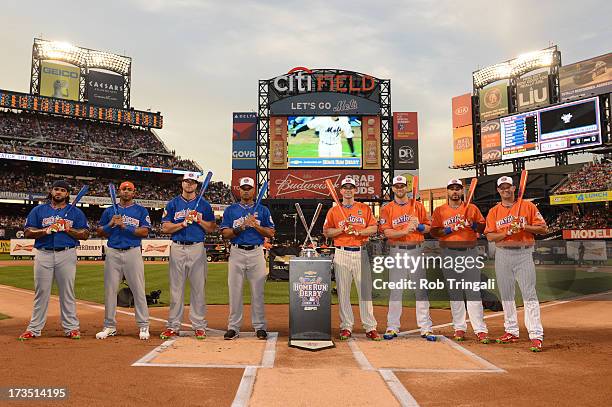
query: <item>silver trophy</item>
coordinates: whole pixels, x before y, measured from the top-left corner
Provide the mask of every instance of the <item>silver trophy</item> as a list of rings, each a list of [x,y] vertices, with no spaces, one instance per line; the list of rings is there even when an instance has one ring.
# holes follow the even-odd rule
[[[306,231],[307,235],[302,245],[302,249],[299,257],[318,257],[317,246],[313,239],[311,235],[312,230],[320,214],[323,205],[319,202],[316,209],[312,220],[310,226],[307,223],[304,215],[299,203],[295,203],[296,210],[304,227]],[[307,247],[307,242],[309,241],[312,247]]]

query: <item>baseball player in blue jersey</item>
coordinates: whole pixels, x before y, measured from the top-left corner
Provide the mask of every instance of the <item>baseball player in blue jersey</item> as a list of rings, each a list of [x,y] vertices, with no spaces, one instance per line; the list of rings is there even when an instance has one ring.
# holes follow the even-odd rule
[[[105,310],[104,329],[95,335],[97,339],[105,339],[110,336],[116,335],[116,320],[117,290],[123,276],[126,279],[134,298],[135,313],[136,321],[140,331],[138,336],[142,340],[150,339],[149,326],[149,316],[145,293],[144,266],[141,249],[141,240],[147,236],[151,226],[148,210],[142,206],[134,203],[135,187],[132,182],[126,181],[120,185],[119,190],[120,203],[116,207],[116,214],[114,206],[107,208],[102,214],[97,231],[99,236],[108,238],[104,271],[105,303]]]
[[[224,336],[226,340],[238,339],[243,317],[243,284],[245,278],[249,280],[251,291],[251,312],[252,324],[258,339],[267,339],[267,326],[264,307],[264,288],[267,272],[263,246],[265,238],[272,238],[276,230],[269,209],[263,205],[254,209],[255,181],[251,178],[245,177],[240,180],[240,193],[241,199],[239,203],[235,203],[225,209],[220,227],[223,237],[231,241],[231,247],[229,260],[228,279],[230,310],[228,321],[228,329]]]
[[[25,238],[35,239],[34,284],[35,294],[32,317],[27,329],[18,339],[27,340],[40,336],[46,321],[48,306],[53,280],[57,283],[59,293],[61,322],[65,335],[72,339],[80,339],[79,322],[77,317],[74,290],[77,257],[76,248],[80,241],[89,238],[89,232],[86,218],[81,209],[74,207],[69,212],[68,208],[70,186],[66,181],[60,180],[53,183],[49,196],[49,202],[35,207],[28,215],[25,226]]]
[[[186,280],[189,279],[191,287],[190,302],[190,318],[196,339],[205,339],[207,323],[206,318],[205,286],[207,274],[206,250],[204,244],[206,234],[216,231],[216,226],[214,214],[210,205],[206,200],[202,199],[198,202],[196,191],[198,184],[198,176],[194,173],[186,173],[181,181],[182,193],[167,203],[162,219],[162,233],[171,234],[173,242],[171,246],[169,266],[170,309],[166,330],[161,333],[161,339],[167,339],[178,335],[184,310],[184,293]]]

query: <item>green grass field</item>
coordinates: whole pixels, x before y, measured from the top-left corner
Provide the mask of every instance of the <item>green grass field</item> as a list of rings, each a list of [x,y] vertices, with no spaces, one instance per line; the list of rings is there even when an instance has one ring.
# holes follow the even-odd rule
[[[315,136],[315,130],[308,130],[298,134],[296,137],[289,137],[288,146],[288,157],[293,158],[314,158],[319,157],[318,149],[319,143],[319,138]],[[357,157],[362,157],[362,146],[361,129],[357,127],[353,127],[354,135],[353,139],[354,141],[355,153]],[[341,137],[341,139],[343,150],[343,157],[351,157],[351,152],[345,137]]]
[[[537,266],[537,290],[540,301],[549,301],[612,290],[612,273],[598,272],[590,272],[570,266],[546,266]],[[78,264],[75,288],[77,298],[103,304],[104,293],[103,284],[103,263],[90,265]],[[210,263],[208,270],[208,278],[206,288],[206,299],[208,304],[228,304],[227,277],[227,263]],[[161,305],[169,304],[168,291],[168,263],[145,264],[146,292],[161,289]],[[0,284],[33,290],[33,273],[32,266],[8,266],[0,268]],[[287,304],[289,299],[289,283],[285,281],[267,281],[265,291],[265,301],[269,304]],[[432,308],[449,308],[446,292],[445,290],[430,291],[430,303]],[[374,305],[388,305],[388,292],[376,289],[373,294]],[[414,294],[408,291],[404,296],[404,306],[414,306]],[[432,269],[428,274],[429,280],[442,279],[442,273]],[[250,292],[248,283],[245,283],[244,302],[250,304]],[[489,277],[494,277],[493,264],[488,264],[484,271]],[[357,304],[357,292],[353,286],[352,303]],[[189,284],[187,284],[185,299],[189,301]],[[520,292],[517,287],[517,302],[521,305]],[[373,277],[386,279],[385,273]],[[332,302],[337,303],[337,298],[334,294]],[[54,286],[53,294],[57,294],[57,290]]]

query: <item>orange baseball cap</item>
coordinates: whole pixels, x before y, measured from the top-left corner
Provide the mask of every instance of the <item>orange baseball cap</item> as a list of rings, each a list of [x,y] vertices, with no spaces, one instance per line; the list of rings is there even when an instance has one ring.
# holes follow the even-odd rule
[[[130,187],[134,190],[136,190],[136,189],[133,183],[129,181],[125,181],[121,183],[119,187],[120,190],[124,188],[125,187]]]

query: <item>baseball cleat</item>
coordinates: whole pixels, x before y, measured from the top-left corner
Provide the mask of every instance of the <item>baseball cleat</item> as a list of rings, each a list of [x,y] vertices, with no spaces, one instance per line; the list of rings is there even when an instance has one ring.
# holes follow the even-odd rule
[[[231,329],[229,329],[224,335],[224,339],[227,340],[231,340],[235,339],[239,337],[239,335],[235,330]]]
[[[28,339],[33,339],[37,336],[35,334],[30,331],[25,331],[25,332],[21,334],[18,338],[18,340],[23,341],[30,340]]]
[[[177,332],[172,329],[168,328],[161,333],[160,336],[161,339],[170,339],[170,338],[178,336],[178,332]]]
[[[348,340],[352,335],[351,331],[347,329],[342,329],[344,330],[341,330],[339,337],[340,340]]]
[[[195,330],[195,337],[197,340],[201,340],[206,339],[206,334],[205,330],[199,329],[197,330]]]
[[[267,339],[268,335],[266,331],[262,329],[260,329],[256,331],[256,337],[263,340]]]
[[[458,342],[466,341],[465,340],[465,331],[461,330],[456,330],[454,334],[453,339]]]
[[[68,339],[78,340],[81,338],[80,331],[78,330],[72,330],[67,333],[66,332],[66,337],[70,338]]]
[[[542,350],[542,340],[538,339],[531,339],[531,345],[530,350],[533,352],[541,352]]]
[[[487,333],[485,332],[480,332],[476,334],[478,341],[483,344],[486,344],[490,343],[490,338],[489,338]]]
[[[420,336],[428,341],[432,341],[432,342],[437,340],[437,337],[431,331],[427,331],[423,333]]]
[[[398,334],[395,330],[391,330],[389,329],[383,334],[383,338],[386,340],[392,340],[392,339],[397,337],[398,335]]]
[[[373,330],[366,332],[366,337],[374,341],[381,341],[382,339],[382,338],[379,334],[376,329],[373,329]]]
[[[519,337],[507,332],[505,334],[500,337],[496,339],[496,342],[500,344],[515,343],[519,340]]]
[[[149,328],[147,327],[141,327],[139,331],[139,339],[142,340],[149,340],[150,338]]]
[[[117,333],[115,328],[105,327],[102,331],[97,333],[96,335],[96,339],[105,339],[110,336],[115,336],[116,334]]]

